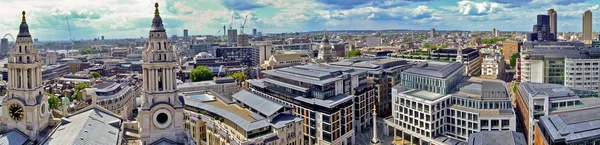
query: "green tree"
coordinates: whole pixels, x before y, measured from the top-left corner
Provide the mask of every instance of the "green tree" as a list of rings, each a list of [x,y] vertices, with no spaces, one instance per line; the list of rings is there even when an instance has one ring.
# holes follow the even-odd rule
[[[347,53],[347,57],[355,57],[363,55],[362,54],[360,50],[356,49],[357,50],[352,50]]]
[[[5,88],[1,93],[0,91],[0,95],[6,95],[8,92],[7,88],[6,90]]]
[[[75,91],[73,95],[71,96],[71,100],[81,100],[81,96],[79,94],[81,91],[82,90],[89,87],[90,86],[86,83],[77,83],[75,87]]]
[[[202,81],[207,80],[212,80],[213,78],[213,73],[207,68],[209,67],[203,66],[199,66],[197,67],[191,71],[190,76],[191,81],[194,82]]]
[[[90,75],[91,75],[95,78],[97,78],[101,77],[101,74],[97,72],[91,72]]]
[[[520,58],[520,53],[516,53],[512,55],[510,60],[510,64],[512,68],[515,68],[517,61],[518,58]]]
[[[239,82],[243,82],[243,81],[247,80],[247,75],[246,77],[245,73],[241,72],[238,72],[228,75],[233,78],[237,81]]]
[[[438,48],[448,48],[448,46],[446,45],[442,45]]]
[[[49,96],[48,103],[50,108],[55,109],[59,108],[58,107],[58,105],[60,101],[60,99],[58,98],[53,94],[48,93],[47,95]]]

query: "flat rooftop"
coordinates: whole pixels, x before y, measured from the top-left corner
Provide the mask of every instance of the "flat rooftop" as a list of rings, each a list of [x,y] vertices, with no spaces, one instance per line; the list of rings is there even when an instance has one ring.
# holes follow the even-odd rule
[[[579,98],[574,91],[567,87],[562,85],[554,84],[537,83],[527,82],[522,82],[524,83],[520,83],[520,88],[523,88],[526,94],[527,92],[529,98],[530,97],[546,97],[554,99],[563,98]]]
[[[429,61],[424,63],[418,64],[411,68],[404,71],[403,73],[407,73],[412,74],[427,76],[431,77],[444,78],[448,77],[451,74],[461,69],[463,66],[461,63],[457,62],[445,62]]]
[[[449,108],[471,112],[478,113],[480,117],[508,117],[515,116],[514,111],[510,109],[476,109],[459,105],[453,105]]]
[[[415,97],[427,100],[432,101],[436,100],[444,96],[444,95],[438,93],[426,91],[424,90],[412,90],[405,93],[406,94]]]

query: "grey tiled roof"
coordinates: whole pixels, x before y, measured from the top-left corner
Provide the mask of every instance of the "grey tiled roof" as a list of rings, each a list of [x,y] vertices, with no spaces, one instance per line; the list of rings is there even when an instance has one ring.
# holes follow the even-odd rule
[[[470,135],[468,145],[525,145],[528,143],[526,143],[524,135],[521,133],[513,131],[484,131],[476,133]]]
[[[296,66],[284,68],[273,70],[267,70],[262,72],[265,74],[290,79],[317,85],[322,85],[343,79],[341,77],[342,73],[343,74],[357,75],[362,74],[367,72],[363,70],[356,70],[351,68],[337,67],[332,66],[310,65],[302,65],[300,66]]]
[[[532,97],[545,97],[554,98],[567,97],[571,97],[576,96],[576,93],[567,87],[563,86],[564,85],[552,84],[537,83],[527,82],[522,82],[524,83],[520,83],[520,86],[525,89],[525,93]]]
[[[547,134],[543,135],[555,140],[552,142],[566,142],[567,144],[599,138],[600,138],[600,108],[578,111],[577,111],[540,117],[539,125],[541,129],[544,129]]]
[[[56,132],[52,134],[48,140],[43,145],[54,145],[77,144],[102,144],[106,145],[113,144],[117,144],[120,132],[121,119],[117,116],[113,116],[110,114],[97,109],[90,109],[90,110],[73,115],[68,118],[63,118],[63,124],[58,128]]]
[[[445,78],[449,75],[463,67],[464,66],[460,63],[456,62],[445,63],[447,62],[436,62],[430,61],[432,62],[428,62],[420,64],[419,64],[411,68],[404,71],[403,73],[407,73],[412,74],[427,76],[441,78]]]
[[[191,101],[186,101],[185,105],[193,107],[202,109],[211,112],[229,120],[230,120],[235,123],[245,131],[251,131],[260,128],[266,127],[270,125],[270,123],[266,120],[260,120],[252,122],[251,122],[236,114],[227,110],[207,104],[201,102],[190,100]],[[186,97],[182,97],[186,100],[190,99]]]
[[[506,87],[505,87],[504,83],[500,82],[484,81],[482,83],[482,91],[506,91]]]
[[[0,145],[22,145],[28,141],[28,137],[24,134],[18,130],[11,130],[11,131],[1,134],[0,135]]]
[[[287,124],[291,122],[302,121],[302,119],[291,114],[279,114],[279,115],[273,118],[271,122],[272,126],[276,128],[280,128],[285,126]]]
[[[270,116],[277,112],[279,110],[285,107],[290,107],[288,106],[274,101],[255,94],[246,90],[242,90],[237,93],[233,95],[232,96],[232,97],[246,105],[247,105],[253,109],[254,109],[263,114],[263,115]]]

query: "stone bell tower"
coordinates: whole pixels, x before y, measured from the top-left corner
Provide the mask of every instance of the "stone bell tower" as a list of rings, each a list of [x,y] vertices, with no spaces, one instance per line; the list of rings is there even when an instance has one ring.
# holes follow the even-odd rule
[[[140,136],[143,144],[151,144],[161,140],[169,140],[173,142],[182,143],[186,142],[185,137],[183,114],[184,106],[183,99],[178,96],[176,85],[176,77],[177,61],[175,53],[168,41],[166,30],[163,26],[161,17],[159,16],[158,3],[154,4],[156,9],[149,34],[149,41],[143,51],[144,55],[142,67],[143,70],[142,101],[140,112],[137,119],[138,123]]]
[[[8,130],[16,129],[24,133],[32,140],[37,140],[38,136],[48,125],[50,118],[50,113],[49,106],[47,102],[48,98],[42,90],[42,77],[41,72],[42,62],[37,49],[33,47],[33,40],[29,31],[28,28],[25,17],[25,10],[22,13],[22,19],[14,48],[9,51],[8,64],[8,82],[7,87],[8,93],[2,103],[3,119],[2,125]]]

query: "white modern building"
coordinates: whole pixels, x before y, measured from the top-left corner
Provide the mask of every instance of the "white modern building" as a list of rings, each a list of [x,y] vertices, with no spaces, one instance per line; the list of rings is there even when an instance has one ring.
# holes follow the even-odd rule
[[[485,55],[485,57],[482,62],[481,71],[481,77],[483,78],[496,79],[500,79],[504,76],[505,70],[505,62],[503,56],[499,54],[495,53],[491,55]]]

